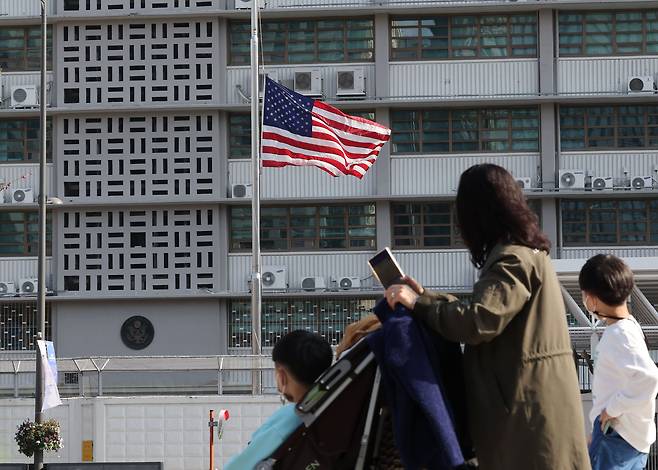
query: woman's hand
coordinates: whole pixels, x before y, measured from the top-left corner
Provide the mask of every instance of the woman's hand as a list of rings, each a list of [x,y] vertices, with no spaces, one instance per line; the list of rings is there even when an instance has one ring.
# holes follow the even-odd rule
[[[402,279],[403,283],[408,285],[409,286],[419,295],[423,295],[425,289],[424,288],[421,284],[412,277],[411,276],[407,276],[405,275]]]
[[[385,297],[389,306],[393,309],[398,302],[410,310],[413,310],[415,304],[419,296],[420,296],[415,288],[413,288],[406,284],[394,284],[385,290]],[[414,279],[415,286],[422,288]]]

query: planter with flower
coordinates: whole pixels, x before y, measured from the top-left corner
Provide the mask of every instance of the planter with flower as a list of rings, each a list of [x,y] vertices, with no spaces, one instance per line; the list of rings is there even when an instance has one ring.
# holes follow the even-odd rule
[[[26,419],[23,423],[18,426],[15,436],[15,440],[18,445],[20,453],[30,458],[39,448],[45,451],[58,451],[62,446],[62,442],[59,423],[53,419],[49,419],[39,424]]]

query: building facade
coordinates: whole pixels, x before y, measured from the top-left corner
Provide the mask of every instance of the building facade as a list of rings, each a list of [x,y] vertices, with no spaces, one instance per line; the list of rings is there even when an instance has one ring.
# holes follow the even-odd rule
[[[551,240],[555,259],[579,260],[601,251],[641,260],[636,297],[645,325],[658,325],[656,278],[658,259],[658,5],[651,1],[356,1],[269,0],[262,10],[262,56],[266,73],[283,84],[391,127],[393,137],[364,179],[332,178],[316,168],[264,168],[262,174],[262,248],[266,287],[263,306],[263,347],[269,347],[287,330],[309,327],[337,345],[345,325],[367,313],[380,293],[365,262],[379,249],[390,245],[405,270],[426,285],[467,296],[477,275],[456,229],[454,203],[459,174],[474,163],[489,162],[504,166],[519,179]],[[251,268],[249,3],[242,0],[57,0],[48,3],[48,196],[58,196],[65,204],[49,208],[48,326],[59,356],[118,355],[212,355],[250,351],[249,273]],[[38,161],[39,1],[9,0],[0,3],[0,60],[2,87],[0,118],[0,177],[5,201],[0,207],[0,280],[10,292],[0,299],[0,347],[7,356],[34,348],[34,282],[36,278]],[[579,310],[572,272],[564,275],[570,327],[588,326]]]

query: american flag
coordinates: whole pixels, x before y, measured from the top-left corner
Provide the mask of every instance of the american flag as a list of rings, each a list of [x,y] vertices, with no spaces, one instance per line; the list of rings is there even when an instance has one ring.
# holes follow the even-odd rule
[[[301,166],[316,166],[335,176],[352,175],[360,179],[376,160],[381,148],[390,137],[390,129],[367,119],[348,115],[321,101],[312,99],[286,88],[266,77],[264,101],[262,137],[262,163],[264,167]]]

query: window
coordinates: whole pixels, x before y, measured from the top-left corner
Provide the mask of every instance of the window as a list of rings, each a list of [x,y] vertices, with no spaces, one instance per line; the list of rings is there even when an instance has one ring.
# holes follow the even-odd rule
[[[236,113],[229,116],[229,158],[251,158],[251,118],[249,113]]]
[[[393,247],[399,249],[434,248],[446,248],[463,247],[463,243],[458,234],[455,206],[449,202],[423,203],[409,202],[411,203],[392,203],[392,217]]]
[[[349,250],[372,249],[376,247],[375,204],[366,205],[319,206],[263,207],[261,211],[261,249],[268,251],[298,251],[324,249]],[[232,251],[245,251],[251,249],[251,207],[233,206],[230,213],[230,246]]]
[[[369,62],[374,60],[374,20],[370,18],[356,18],[352,19],[331,19],[288,21],[263,21],[261,30],[262,36],[262,52],[265,64],[333,63],[338,62]],[[250,61],[250,24],[246,22],[232,22],[229,27],[230,42],[229,65],[248,65]]]
[[[37,307],[36,302],[18,302],[4,303],[0,303],[0,351],[13,351],[36,350],[36,335],[39,327],[37,324]],[[46,302],[45,320],[46,330],[44,333],[47,340],[52,339],[51,332],[51,304]]]
[[[427,248],[450,249],[455,248],[460,249],[465,247],[459,232],[455,202],[398,202],[392,204],[392,229],[393,249],[416,249]],[[529,208],[538,216],[539,221],[541,221],[541,204],[538,199],[527,200]]]
[[[0,163],[11,163],[26,162],[35,163],[39,161],[40,153],[40,121],[37,117],[33,119],[4,119],[0,120]],[[47,141],[46,156],[47,154],[47,161],[52,161],[52,150],[51,146],[52,138],[52,123],[51,119],[47,119],[46,137]]]
[[[249,113],[233,113],[229,115],[229,159],[251,159],[251,118]],[[374,121],[375,117],[374,111],[357,111],[349,110],[348,115],[360,117]]]
[[[629,55],[653,55],[658,54],[658,10],[644,10],[642,11],[607,12],[564,12],[559,14],[559,55],[563,57],[574,56],[606,56]]]
[[[291,331],[301,329],[320,334],[332,345],[338,345],[342,337],[345,327],[369,314],[374,306],[374,299],[302,299],[288,298],[279,300],[264,300],[262,307],[261,334],[261,342],[264,347],[272,347],[280,337]],[[228,329],[229,347],[251,347],[251,306],[249,301],[236,300],[229,303]]]
[[[537,57],[537,17],[534,13],[513,15],[447,16],[439,16],[415,18],[395,18],[391,20],[391,60],[423,60],[501,58],[506,57]]]
[[[566,200],[561,202],[562,237],[564,246],[603,245],[658,245],[658,199],[624,199],[620,200]]]
[[[24,71],[36,71],[41,69],[41,51],[42,43],[40,26],[16,26],[14,27],[6,27],[0,28],[0,67],[3,72]],[[47,33],[47,65],[48,69],[52,69],[52,28],[48,26]]]
[[[560,137],[562,150],[601,149],[634,148],[658,148],[658,106],[603,106],[577,107],[561,106],[560,111]]]
[[[539,148],[539,112],[537,108],[512,108],[508,109],[492,108],[486,109],[463,109],[451,110],[443,109],[421,110],[400,110],[391,112],[392,128],[392,153],[437,153],[529,151],[536,152]]]
[[[0,256],[38,256],[39,226],[39,216],[37,211],[0,211]],[[51,214],[47,213],[47,244],[46,251],[50,256],[52,235],[51,230]]]

